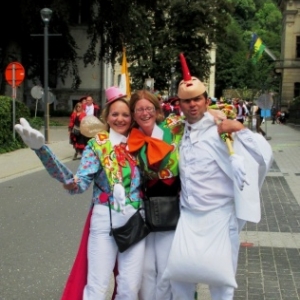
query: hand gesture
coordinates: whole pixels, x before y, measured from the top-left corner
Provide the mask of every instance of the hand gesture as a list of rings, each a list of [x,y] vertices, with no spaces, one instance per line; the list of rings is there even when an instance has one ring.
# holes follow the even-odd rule
[[[74,190],[78,188],[77,183],[79,182],[79,178],[75,175],[71,180],[64,181],[66,182],[63,184],[64,189],[68,190],[71,191],[69,190]]]
[[[40,149],[45,143],[45,139],[42,133],[37,130],[32,128],[26,119],[22,118],[20,120],[20,124],[18,124],[14,125],[15,129],[21,137],[25,144],[29,147],[36,150]]]
[[[208,109],[208,112],[214,117],[215,121],[216,122],[220,120],[223,120],[227,118],[225,114],[222,110],[214,109]]]
[[[223,120],[219,120],[216,122],[218,126],[218,133],[222,134],[223,133],[229,133],[236,132],[245,128],[245,126],[241,123],[239,121],[226,119],[221,119]]]

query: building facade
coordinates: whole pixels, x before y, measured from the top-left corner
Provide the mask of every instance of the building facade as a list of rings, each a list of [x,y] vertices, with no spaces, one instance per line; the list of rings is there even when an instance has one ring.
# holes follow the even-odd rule
[[[105,89],[115,84],[118,84],[118,78],[115,73],[115,71],[120,72],[121,66],[118,65],[113,67],[109,64],[101,62],[97,58],[93,65],[84,66],[83,56],[86,51],[89,44],[86,31],[87,31],[87,27],[80,24],[71,28],[71,34],[76,42],[78,48],[77,51],[77,64],[81,83],[79,89],[77,90],[72,89],[72,83],[73,79],[71,74],[62,82],[59,78],[57,80],[55,88],[49,88],[48,97],[48,102],[50,106],[50,110],[62,110],[71,112],[80,98],[86,95],[91,95],[96,103],[103,108],[105,104]],[[37,86],[30,80],[25,80],[22,86],[22,90],[18,95],[19,100],[22,100],[22,93],[24,96],[24,100],[29,108],[43,111],[45,107],[43,100],[43,98],[34,98],[32,94],[32,89],[40,86],[43,91],[43,82],[37,83]],[[8,85],[6,94],[9,95],[11,89]]]
[[[296,97],[300,97],[300,0],[278,0],[278,5],[282,13],[283,17],[282,21],[281,54],[280,60],[276,64],[276,73],[281,76],[280,106],[283,108],[289,108],[292,102]]]
[[[102,62],[97,59],[93,65],[84,66],[83,56],[87,49],[89,43],[86,32],[87,28],[83,25],[79,25],[71,28],[71,33],[78,46],[77,55],[78,53],[78,59],[77,63],[80,77],[82,81],[78,90],[75,91],[71,89],[72,83],[72,77],[70,76],[66,78],[64,83],[59,81],[54,92],[56,97],[57,106],[54,108],[59,109],[64,109],[71,110],[76,102],[84,95],[92,95],[96,103],[103,107],[105,103],[105,89],[114,84],[114,71],[111,65]]]
[[[48,95],[48,102],[50,106],[50,111],[54,110],[58,110],[71,112],[79,99],[85,95],[91,95],[96,103],[100,105],[103,108],[105,104],[105,89],[113,85],[119,86],[121,71],[121,65],[117,63],[116,65],[112,66],[97,59],[93,65],[84,66],[83,56],[87,49],[89,42],[86,31],[87,27],[83,24],[79,24],[71,28],[71,33],[78,47],[77,52],[78,56],[77,63],[81,83],[78,90],[72,90],[72,77],[70,74],[63,82],[58,79],[56,87],[49,90]],[[30,81],[24,81],[22,94],[25,95],[25,102],[29,108],[43,111],[45,107],[43,99],[39,98],[39,99],[33,97],[31,92],[33,88],[38,87]],[[215,95],[215,76],[216,46],[214,45],[211,51],[211,61],[212,65],[209,78],[205,82],[209,96],[214,97]],[[155,89],[155,84],[153,78],[149,78],[152,80],[153,89]],[[42,87],[43,83],[42,82],[37,85]],[[148,78],[145,82],[145,85],[147,85]]]

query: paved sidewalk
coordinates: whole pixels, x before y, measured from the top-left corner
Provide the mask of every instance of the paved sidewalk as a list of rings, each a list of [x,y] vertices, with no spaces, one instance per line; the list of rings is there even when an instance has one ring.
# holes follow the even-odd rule
[[[261,126],[271,138],[269,142],[274,152],[275,161],[265,181],[261,192],[262,200],[262,218],[259,224],[248,223],[241,235],[241,246],[237,276],[238,288],[235,294],[235,300],[269,300],[273,299],[288,300],[300,299],[300,165],[300,126],[272,124],[269,120],[266,125]],[[0,155],[1,170],[0,175],[0,182],[38,170],[42,168],[40,161],[31,149],[23,149],[14,152]],[[49,135],[50,147],[62,162],[71,160],[73,155],[72,146],[68,143],[67,128],[50,129]],[[211,300],[206,286],[198,285],[198,300]]]
[[[275,160],[270,171],[267,176],[261,191],[262,207],[262,218],[259,224],[247,223],[240,236],[241,244],[237,275],[238,288],[235,293],[234,300],[300,300],[300,294],[300,176],[300,126],[273,124],[269,121],[261,126],[270,138],[269,142],[272,147]],[[207,286],[198,284],[198,300],[211,300]]]
[[[42,164],[34,152],[31,149],[27,148],[25,149],[20,149],[10,153],[0,154],[0,163],[1,167],[0,178],[0,182],[3,182],[12,178],[30,173],[44,168]],[[54,152],[61,161],[66,161],[71,160],[74,154],[73,146],[69,144],[68,135],[68,128],[65,126],[58,126],[56,127],[50,127],[49,132],[49,143],[48,145]],[[41,132],[44,133],[43,129],[42,127]]]

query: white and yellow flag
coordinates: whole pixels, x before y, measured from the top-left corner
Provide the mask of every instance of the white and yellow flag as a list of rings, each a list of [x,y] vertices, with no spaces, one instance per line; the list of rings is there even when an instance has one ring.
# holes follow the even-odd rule
[[[128,98],[130,98],[131,94],[130,84],[130,80],[128,71],[126,55],[126,50],[124,46],[123,51],[122,66],[121,73],[121,77],[119,87],[122,92],[127,95]]]

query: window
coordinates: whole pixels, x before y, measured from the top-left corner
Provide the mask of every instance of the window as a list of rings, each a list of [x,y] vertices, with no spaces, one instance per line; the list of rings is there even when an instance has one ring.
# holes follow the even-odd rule
[[[300,97],[300,82],[295,82],[294,85],[294,98]]]
[[[297,36],[296,39],[296,58],[300,58],[300,36]]]
[[[70,12],[71,23],[72,25],[76,25],[87,24],[91,14],[90,12],[90,8],[92,4],[90,2],[92,1],[89,1],[75,0],[72,4]]]

